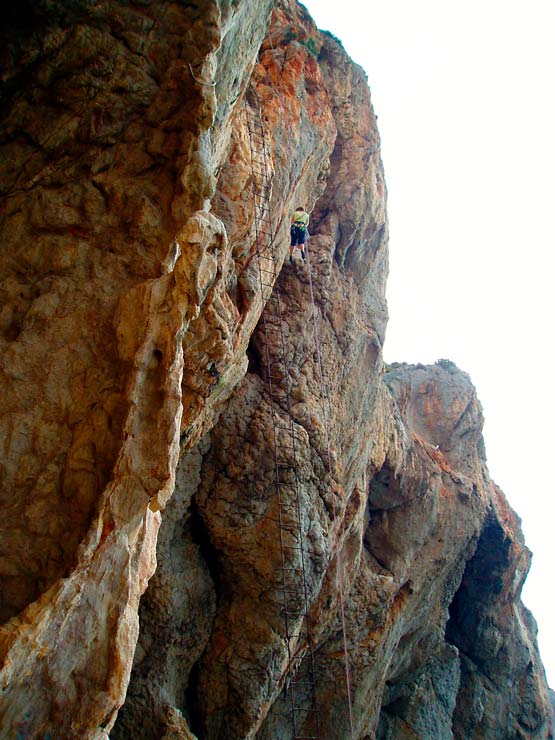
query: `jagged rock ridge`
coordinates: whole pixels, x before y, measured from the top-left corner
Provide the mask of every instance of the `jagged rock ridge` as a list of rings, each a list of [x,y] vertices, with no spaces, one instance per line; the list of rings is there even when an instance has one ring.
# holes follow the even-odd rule
[[[1,737],[151,739],[240,740],[292,737],[281,711],[286,667],[282,620],[275,604],[280,553],[273,518],[272,419],[266,377],[268,359],[258,321],[263,309],[253,255],[252,174],[244,108],[259,100],[271,153],[272,208],[280,268],[288,253],[288,215],[300,202],[311,210],[310,256],[323,371],[329,394],[333,481],[329,481],[307,271],[285,263],[274,289],[281,295],[293,424],[302,443],[298,458],[321,725],[328,740],[348,737],[336,574],[338,557],[345,591],[355,736],[361,740],[552,739],[552,713],[531,617],[519,600],[529,561],[518,522],[486,469],[480,405],[468,377],[445,360],[432,367],[383,366],[381,352],[386,324],[387,224],[379,137],[365,76],[330,34],[319,33],[303,7],[293,2],[207,0],[201,4],[75,0],[21,5],[4,12],[1,151],[2,231],[2,479],[0,683]],[[277,321],[268,304],[266,321]]]

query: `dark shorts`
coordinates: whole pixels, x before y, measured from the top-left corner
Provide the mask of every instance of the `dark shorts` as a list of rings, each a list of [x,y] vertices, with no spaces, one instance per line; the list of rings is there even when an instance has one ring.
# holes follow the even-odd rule
[[[306,233],[306,229],[298,227],[293,225],[291,228],[291,246],[301,245],[305,245]]]

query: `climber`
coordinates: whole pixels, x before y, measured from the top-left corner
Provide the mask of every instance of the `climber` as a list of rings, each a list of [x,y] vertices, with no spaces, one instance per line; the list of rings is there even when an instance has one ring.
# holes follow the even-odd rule
[[[290,263],[293,263],[293,254],[295,246],[298,246],[301,252],[302,259],[306,260],[305,249],[305,241],[308,234],[307,228],[309,221],[309,216],[306,212],[303,207],[297,207],[293,215],[291,225]]]

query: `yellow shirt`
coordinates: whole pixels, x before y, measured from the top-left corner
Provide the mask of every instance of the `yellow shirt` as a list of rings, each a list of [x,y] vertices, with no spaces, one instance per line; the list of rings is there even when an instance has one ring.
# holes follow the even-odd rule
[[[309,215],[304,211],[295,211],[295,212],[292,218],[292,225],[298,226],[306,228],[309,222]]]

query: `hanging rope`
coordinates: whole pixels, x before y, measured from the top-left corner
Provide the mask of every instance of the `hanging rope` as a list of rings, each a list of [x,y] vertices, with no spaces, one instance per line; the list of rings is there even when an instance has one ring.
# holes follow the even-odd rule
[[[216,82],[214,81],[210,81],[208,82],[201,80],[195,76],[191,63],[188,64],[190,72],[190,73],[194,81],[201,85],[209,87],[216,87]]]
[[[328,473],[331,486],[334,479],[333,472],[334,467],[331,452],[329,429],[329,420],[330,416],[329,397],[325,386],[314,295],[309,249],[307,239],[306,250],[313,333],[317,358],[318,372],[320,387],[320,393],[322,404]],[[344,598],[344,586],[342,574],[342,563],[339,545],[339,532],[337,532],[336,573],[336,580],[338,588],[338,595],[345,669],[345,678],[348,708],[349,724],[351,740],[354,740],[354,727],[349,659]],[[283,110],[285,110],[284,100],[281,91],[276,89],[271,76],[268,74],[273,91],[279,99]],[[273,58],[277,59],[271,33],[268,33],[268,39]],[[334,521],[334,527],[337,520],[336,515],[335,496],[332,491],[332,513]]]
[[[308,243],[306,247],[308,277],[314,340],[316,352],[325,440],[328,475],[331,487],[334,478],[334,469],[329,432],[330,404],[324,378]],[[337,586],[345,671],[345,678],[350,734],[350,739],[354,740],[354,728],[350,672],[344,598],[344,589],[335,496],[332,491],[332,511],[336,540],[336,569],[335,577]],[[274,238],[270,205],[270,183],[266,180],[262,195],[255,196],[255,227],[257,239],[257,252],[260,284],[272,290],[277,277],[275,265],[275,250],[272,250],[272,269],[262,267],[262,253],[259,242],[259,227],[263,232],[265,216],[269,220],[268,247],[272,245]],[[276,453],[276,472],[275,479],[278,496],[280,539],[286,635],[289,636],[286,575],[287,565],[283,533],[286,529],[281,513],[279,464],[277,458],[279,442],[274,419],[274,449]],[[315,665],[308,609],[308,594],[304,558],[304,549],[301,542],[302,577],[305,605],[305,620],[312,676],[309,685],[312,692],[318,736],[310,735],[316,740],[320,739],[320,732],[316,700]],[[288,651],[289,669],[285,685],[291,689],[291,702],[293,718],[293,734],[297,738],[297,720],[295,714],[295,700],[293,688],[295,684],[294,660],[296,656],[292,654],[290,640],[288,636]],[[293,429],[289,393],[289,381],[283,336],[281,332],[281,340],[283,348],[283,363],[286,388],[285,399],[290,428]],[[272,362],[268,344],[268,327],[264,311],[262,317],[266,349],[266,359],[268,370],[268,381],[271,398],[273,387],[271,373]],[[267,74],[276,98],[285,112],[285,102],[281,91],[276,89],[272,77]],[[267,178],[266,145],[261,117],[259,112],[263,146],[262,164]],[[252,162],[260,155],[249,130]],[[276,292],[275,308],[277,307],[279,327],[283,322],[279,297]],[[270,33],[268,39],[273,58],[277,57]],[[300,506],[297,474],[294,470],[297,489],[297,501]],[[256,190],[255,179],[253,170],[253,186]],[[265,289],[261,288],[263,303]],[[295,455],[295,441],[293,437],[293,451]],[[300,527],[300,509],[298,513]]]
[[[310,254],[307,240],[305,247],[311,306],[314,339],[316,351],[321,396],[323,409],[324,429],[328,473],[330,481],[330,486],[333,479],[333,463],[332,459],[328,420],[329,416],[329,395],[325,386],[322,363],[313,286],[311,271]],[[346,690],[347,692],[350,733],[352,740],[354,740],[354,723],[353,719],[350,672],[344,600],[344,586],[342,574],[342,565],[339,544],[339,532],[337,532],[336,579],[338,589],[345,671]],[[336,527],[336,515],[335,496],[332,491],[332,516]]]
[[[255,96],[255,108],[251,110],[245,101],[251,160],[256,248],[255,252],[263,307],[271,306],[276,322],[272,324],[268,319],[267,310],[263,310],[261,320],[273,433],[274,472],[281,565],[280,574],[282,599],[281,604],[284,621],[287,656],[287,667],[285,675],[285,698],[289,700],[293,740],[302,740],[308,737],[317,740],[321,739],[316,690],[314,647],[309,612],[310,602],[306,571],[307,557],[303,530],[300,483],[298,477],[297,448],[300,443],[296,431],[291,410],[289,368],[283,327],[285,323],[279,293],[273,289],[278,273],[276,264],[275,237],[270,201],[271,187],[265,129],[260,114],[259,104]],[[304,675],[300,672],[305,657],[309,658]],[[306,657],[302,647],[306,642]],[[307,697],[310,705],[308,709],[305,702]],[[300,735],[301,725],[305,731]]]

